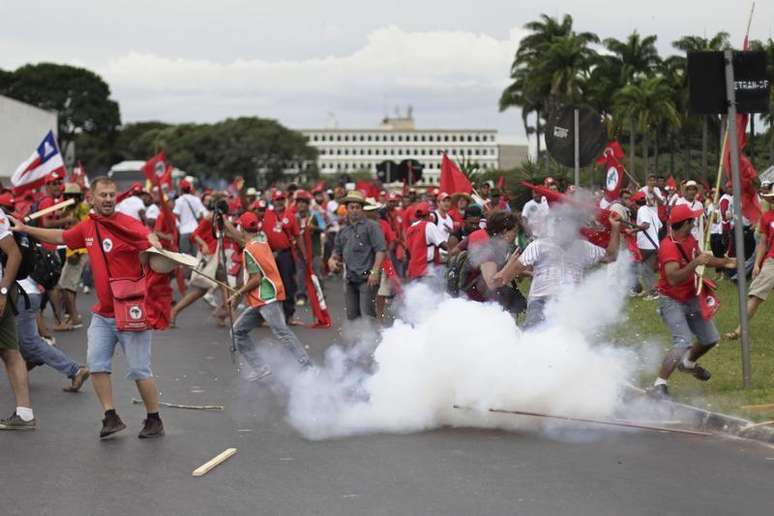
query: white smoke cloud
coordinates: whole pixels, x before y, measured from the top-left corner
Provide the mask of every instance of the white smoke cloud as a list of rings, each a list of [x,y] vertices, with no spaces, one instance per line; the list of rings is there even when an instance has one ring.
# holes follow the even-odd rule
[[[377,336],[357,339],[353,347],[332,346],[327,352],[325,365],[315,371],[299,375],[291,384],[287,418],[296,429],[309,439],[321,439],[373,432],[415,432],[443,426],[457,426],[517,429],[546,427],[546,420],[488,413],[489,408],[520,410],[579,417],[607,418],[623,414],[622,392],[643,367],[634,348],[615,347],[599,336],[602,329],[621,318],[629,272],[629,260],[625,256],[616,263],[590,274],[581,286],[567,290],[549,307],[547,324],[533,331],[521,332],[511,316],[493,304],[484,304],[451,298],[425,285],[410,286],[400,320]],[[379,341],[373,354],[373,364],[363,367],[363,357],[373,349],[376,337]],[[473,410],[454,409],[456,404]]]

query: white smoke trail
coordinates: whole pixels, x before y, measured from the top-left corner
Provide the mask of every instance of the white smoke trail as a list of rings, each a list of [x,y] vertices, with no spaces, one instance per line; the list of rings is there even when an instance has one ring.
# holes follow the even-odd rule
[[[598,341],[601,330],[620,319],[629,280],[629,257],[620,257],[616,263],[592,272],[580,286],[568,286],[546,307],[547,322],[535,331],[521,332],[510,315],[496,305],[453,299],[426,285],[410,285],[399,320],[377,335],[363,333],[352,348],[330,347],[322,368],[297,376],[290,387],[288,418],[291,424],[307,438],[321,439],[373,432],[413,432],[444,426],[498,427],[514,429],[533,428],[544,423],[531,418],[496,415],[485,412],[489,408],[511,409],[581,417],[609,417],[621,409],[624,386],[635,376],[641,364],[635,352]],[[455,404],[475,410],[455,410]],[[372,350],[373,364],[367,359]]]

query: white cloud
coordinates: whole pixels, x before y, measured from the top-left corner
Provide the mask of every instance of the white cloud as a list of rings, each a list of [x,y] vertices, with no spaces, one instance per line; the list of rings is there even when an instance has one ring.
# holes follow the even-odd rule
[[[393,25],[372,31],[363,46],[347,55],[333,55],[297,60],[268,61],[238,59],[226,64],[205,60],[185,59],[135,52],[111,59],[99,71],[112,86],[115,97],[120,100],[125,120],[157,119],[179,121],[213,121],[229,116],[250,115],[269,116],[295,127],[322,125],[328,112],[335,112],[342,126],[372,126],[395,104],[414,106],[418,125],[423,126],[423,112],[437,126],[509,128],[511,133],[521,130],[514,112],[499,114],[496,107],[499,94],[508,81],[508,71],[522,30],[513,29],[504,41],[485,34],[452,31],[408,32]]]

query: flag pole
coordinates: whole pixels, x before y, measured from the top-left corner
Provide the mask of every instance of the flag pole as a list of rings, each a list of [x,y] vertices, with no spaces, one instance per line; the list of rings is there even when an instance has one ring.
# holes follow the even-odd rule
[[[711,233],[710,229],[715,220],[719,206],[720,190],[721,183],[723,176],[723,168],[725,159],[725,155],[728,147],[729,131],[729,125],[726,125],[721,149],[719,165],[718,165],[716,182],[712,205],[713,209],[710,214],[703,241],[698,243],[703,247],[699,250],[703,252],[710,248]],[[698,296],[701,293],[703,286],[703,278],[706,267],[702,265],[697,268],[696,287]],[[751,8],[747,23],[743,47],[746,47],[749,40],[749,34],[752,20],[755,8],[755,2],[752,2]]]

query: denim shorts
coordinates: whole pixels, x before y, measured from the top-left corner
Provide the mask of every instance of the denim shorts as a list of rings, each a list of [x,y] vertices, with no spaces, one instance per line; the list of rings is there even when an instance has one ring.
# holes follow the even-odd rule
[[[148,379],[152,377],[152,372],[150,367],[151,353],[151,330],[140,332],[120,332],[116,330],[115,318],[107,318],[93,313],[88,331],[87,360],[88,366],[92,373],[112,373],[112,360],[116,345],[119,344],[127,361],[128,372],[127,379],[132,380]]]
[[[702,317],[697,296],[685,303],[681,303],[669,297],[661,295],[659,299],[659,313],[671,332],[673,347],[678,348],[687,348],[692,346],[693,335],[697,338],[700,345],[705,347],[713,345],[719,341],[720,337],[713,320],[706,320]]]

